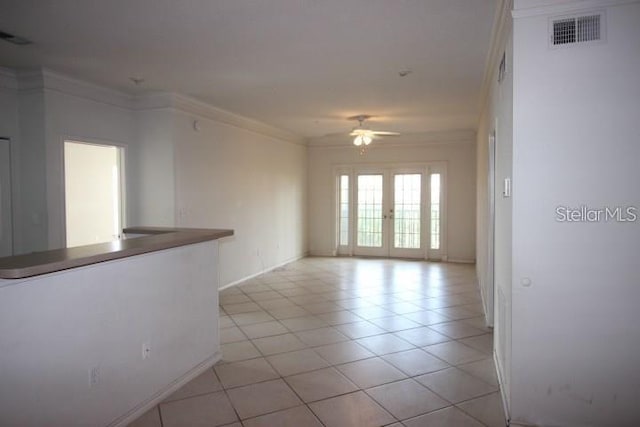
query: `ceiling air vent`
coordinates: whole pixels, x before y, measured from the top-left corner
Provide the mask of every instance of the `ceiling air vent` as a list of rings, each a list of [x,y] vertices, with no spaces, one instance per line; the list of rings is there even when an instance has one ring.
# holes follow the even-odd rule
[[[603,37],[603,12],[598,12],[585,15],[557,18],[553,19],[551,27],[552,32],[551,37],[551,42],[552,46],[562,46],[585,42],[600,41]]]

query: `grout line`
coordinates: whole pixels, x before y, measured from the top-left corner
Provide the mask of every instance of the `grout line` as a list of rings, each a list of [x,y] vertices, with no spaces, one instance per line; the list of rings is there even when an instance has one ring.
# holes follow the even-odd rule
[[[290,271],[299,274],[285,275],[281,276],[281,280],[270,283],[284,283],[289,282],[296,283],[298,289],[301,288],[310,291],[299,295],[285,295],[279,292],[284,289],[275,289],[270,287],[268,282],[259,283],[260,275],[251,280],[258,280],[251,284],[261,285],[266,287],[282,296],[287,301],[293,305],[293,307],[298,307],[310,313],[309,316],[297,316],[289,318],[275,319],[275,321],[282,325],[293,334],[296,338],[300,339],[296,334],[320,329],[329,328],[344,335],[344,333],[338,329],[338,326],[352,324],[360,321],[326,325],[321,327],[294,331],[285,326],[282,321],[297,317],[313,317],[317,318],[317,315],[327,314],[339,311],[346,311],[362,319],[362,321],[366,321],[373,324],[371,320],[381,319],[385,317],[398,316],[405,319],[412,320],[404,316],[415,312],[402,314],[394,312],[388,316],[366,318],[356,313],[357,310],[363,310],[367,307],[372,307],[381,308],[387,310],[391,309],[393,305],[398,304],[410,303],[406,300],[396,297],[396,302],[389,304],[373,304],[360,307],[352,307],[350,308],[341,306],[338,302],[353,299],[358,299],[366,301],[368,295],[362,295],[362,293],[353,293],[348,289],[353,286],[357,286],[353,280],[353,269],[346,271],[341,270],[337,272],[332,269],[333,266],[337,266],[351,264],[351,260],[342,262],[333,262],[331,266],[314,270],[308,268],[308,266],[316,264],[308,259],[304,259],[297,262],[297,264],[305,264],[307,268]],[[347,336],[347,341],[341,341],[337,342],[313,346],[304,343],[306,348],[293,350],[285,352],[267,356],[254,344],[253,340],[263,338],[276,337],[285,334],[280,334],[252,339],[246,340],[254,346],[275,372],[279,375],[278,379],[282,379],[311,412],[318,418],[316,414],[311,409],[308,403],[305,403],[295,391],[287,383],[285,377],[280,374],[266,358],[269,357],[280,355],[302,350],[309,349],[313,351],[317,354],[314,349],[322,346],[350,342],[360,345],[357,341],[364,338],[373,337],[383,335],[393,334],[393,336],[415,347],[411,350],[420,349],[439,359],[439,357],[428,352],[426,348],[420,347],[394,334],[406,330],[427,327],[440,323],[455,322],[459,322],[480,316],[475,314],[470,318],[454,319],[444,314],[434,311],[454,307],[465,305],[475,304],[467,301],[466,304],[456,304],[431,310],[427,308],[420,306],[420,310],[416,311],[421,313],[422,311],[433,312],[441,316],[444,320],[441,322],[436,322],[428,325],[420,322],[415,322],[420,325],[410,328],[390,331],[386,330],[380,333],[361,337],[353,337]],[[339,306],[343,309],[330,311],[323,313],[311,313],[304,307],[316,304],[323,304],[325,303],[331,303]],[[466,285],[458,285],[457,283],[450,286],[439,286],[436,288],[444,288],[441,295],[431,297],[423,293],[419,293],[424,299],[433,298],[445,298],[465,293],[470,293],[472,290],[463,290],[457,293],[445,289],[454,286],[468,286]],[[409,350],[400,350],[400,351],[382,354],[373,354],[373,356],[343,363],[336,364],[332,364],[327,361],[332,369],[341,372],[337,367],[373,358],[378,358],[388,363],[383,357],[387,355],[401,352]],[[311,281],[319,281],[327,284],[327,290],[323,292],[312,292],[303,283]],[[270,310],[277,310],[278,307],[268,309],[262,306],[259,301],[253,300],[250,295],[257,292],[246,292],[240,287],[241,283],[238,285],[242,294],[251,299],[251,301],[262,309],[250,312],[264,312],[271,316]],[[376,285],[363,288],[361,289],[370,289],[374,291],[373,295],[401,295],[403,292],[393,292],[385,287],[381,289]],[[322,369],[328,369],[325,367],[290,375],[291,376],[313,372]],[[459,340],[470,338],[471,337],[464,337],[456,339],[446,336],[451,340],[446,342],[459,342]],[[341,286],[334,282],[344,282],[345,280],[350,281],[349,286]],[[332,298],[331,295],[335,296],[340,293],[346,293],[345,298]],[[425,374],[419,374],[400,380],[400,382],[409,378],[415,380],[415,378]],[[325,399],[321,399],[316,402],[333,398],[350,393],[345,393],[338,395],[329,397]],[[231,321],[241,330],[242,334],[246,336],[238,324],[230,317]],[[353,384],[358,387],[358,391],[363,391],[368,396],[366,389],[360,388],[357,384]],[[265,275],[276,274],[280,272],[273,270]],[[465,276],[462,274],[451,274],[450,277]],[[458,366],[445,362],[449,368]],[[396,381],[376,385],[375,387],[382,385],[389,384]],[[466,346],[483,353],[485,353],[468,345]],[[316,302],[312,302],[316,297],[321,298]],[[296,277],[293,281],[287,276]],[[262,321],[251,324],[257,324],[267,322]],[[391,364],[395,369],[399,369],[396,365]],[[309,302],[300,302],[305,300],[305,296]],[[252,358],[236,361],[252,360]],[[272,299],[262,300],[263,303]],[[392,413],[393,419],[398,419]],[[255,384],[266,381],[260,381],[252,384]],[[285,289],[297,289],[295,287]],[[466,344],[460,342],[461,346]],[[475,336],[482,336],[486,333]],[[424,387],[430,390],[429,388],[421,384]],[[281,267],[286,271],[286,267]],[[484,382],[481,378],[477,379]],[[449,279],[446,276],[444,280]],[[474,361],[464,363],[473,363]],[[449,406],[455,406],[453,403]],[[405,375],[407,374],[400,369]],[[467,282],[466,278],[463,282]],[[416,292],[413,290],[408,292]],[[321,355],[317,355],[323,359]],[[241,313],[233,313],[236,314],[243,314]],[[374,401],[376,400],[370,396]],[[421,278],[423,281],[425,278]],[[274,300],[280,298],[274,298]],[[442,310],[445,312],[448,310]],[[242,326],[248,326],[249,324]],[[227,389],[225,388],[225,394]],[[483,396],[477,396],[476,398]],[[473,375],[469,374],[475,378]]]
[[[472,414],[466,411],[461,407],[458,406],[459,404],[471,401],[472,400],[487,396],[490,394],[485,394],[487,395],[479,396],[462,402],[456,403],[458,404],[453,405],[454,407],[473,419],[477,421],[484,426],[488,426],[487,425],[475,416]],[[495,392],[493,393],[497,393],[499,392]]]

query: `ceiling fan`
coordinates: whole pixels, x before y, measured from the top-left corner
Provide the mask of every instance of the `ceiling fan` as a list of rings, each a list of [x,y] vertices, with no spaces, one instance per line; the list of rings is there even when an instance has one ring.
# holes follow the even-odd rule
[[[382,136],[396,136],[401,135],[397,132],[381,131],[375,131],[368,128],[364,126],[364,122],[373,116],[362,114],[354,116],[348,118],[348,120],[358,120],[358,125],[351,131],[350,136],[354,137],[353,144],[356,146],[366,146],[370,144],[375,138]]]

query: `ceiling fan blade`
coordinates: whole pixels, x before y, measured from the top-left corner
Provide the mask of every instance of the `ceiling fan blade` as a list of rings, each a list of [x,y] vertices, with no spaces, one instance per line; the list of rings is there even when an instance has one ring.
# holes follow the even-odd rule
[[[382,131],[378,131],[366,130],[356,129],[349,133],[350,136],[367,135],[374,137],[375,136],[398,136],[401,134],[397,132]]]
[[[371,133],[377,136],[398,136],[401,134],[397,132],[381,131],[371,131]]]

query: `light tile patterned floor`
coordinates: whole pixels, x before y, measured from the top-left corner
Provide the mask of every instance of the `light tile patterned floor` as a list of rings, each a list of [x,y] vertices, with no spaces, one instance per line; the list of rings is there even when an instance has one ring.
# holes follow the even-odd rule
[[[246,426],[339,427],[380,426],[501,427],[505,425],[491,353],[492,332],[485,327],[473,266],[455,264],[394,260],[337,258],[306,258],[222,291],[220,295],[220,332],[223,356],[220,362],[133,423],[134,427],[213,426]]]

